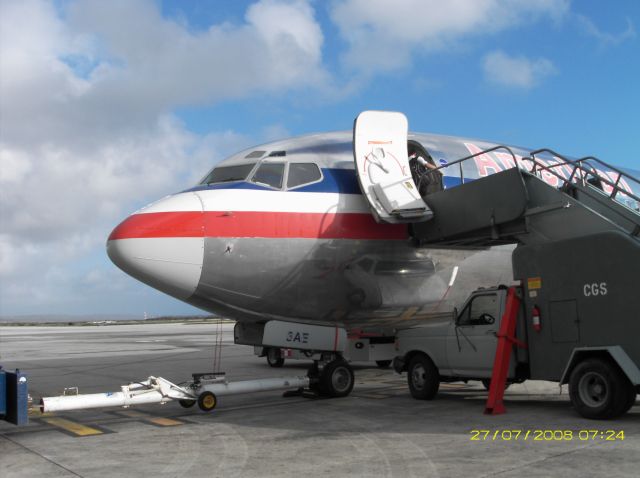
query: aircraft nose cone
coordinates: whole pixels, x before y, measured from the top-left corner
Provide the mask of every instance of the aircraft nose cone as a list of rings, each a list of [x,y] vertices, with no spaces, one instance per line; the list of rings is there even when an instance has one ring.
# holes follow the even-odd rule
[[[107,253],[112,262],[122,270],[133,277],[159,290],[182,300],[189,298],[196,291],[202,271],[204,248],[202,204],[195,193],[181,193],[163,199],[131,215],[113,230],[107,242]]]

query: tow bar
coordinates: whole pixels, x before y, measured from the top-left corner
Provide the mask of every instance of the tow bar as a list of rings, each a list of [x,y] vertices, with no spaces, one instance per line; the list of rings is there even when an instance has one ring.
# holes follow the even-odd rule
[[[193,380],[177,385],[161,377],[150,376],[147,380],[122,386],[120,392],[111,392],[91,394],[79,394],[77,388],[64,390],[75,390],[75,394],[65,394],[58,396],[40,398],[40,409],[42,413],[108,407],[128,407],[135,405],[154,403],[164,404],[173,400],[178,400],[181,406],[186,408],[198,404],[200,409],[207,412],[213,410],[217,404],[217,397],[221,396],[266,391],[308,388],[310,379],[306,376],[261,379],[233,382],[228,382],[223,373],[200,373],[192,375]]]

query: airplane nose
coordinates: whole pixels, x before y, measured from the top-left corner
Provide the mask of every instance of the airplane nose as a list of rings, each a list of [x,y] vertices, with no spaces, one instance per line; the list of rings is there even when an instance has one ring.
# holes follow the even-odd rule
[[[199,283],[202,270],[204,250],[204,228],[202,203],[195,193],[189,192],[166,197],[129,216],[113,230],[107,241],[107,254],[114,264],[131,276],[159,290],[182,300],[189,298],[195,291]]]

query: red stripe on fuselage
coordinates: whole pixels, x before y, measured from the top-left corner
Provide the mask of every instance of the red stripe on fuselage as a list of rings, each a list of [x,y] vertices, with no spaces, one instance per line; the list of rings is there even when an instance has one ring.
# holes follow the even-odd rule
[[[303,213],[281,212],[233,212],[212,211],[208,212],[166,212],[135,214],[126,219],[114,229],[108,240],[135,238],[190,237],[259,237],[264,238],[381,239],[399,240],[408,238],[407,225],[377,224],[370,214],[356,213]]]

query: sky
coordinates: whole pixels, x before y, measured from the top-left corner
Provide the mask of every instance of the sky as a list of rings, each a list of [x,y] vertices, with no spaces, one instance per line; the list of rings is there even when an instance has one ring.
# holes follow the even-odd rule
[[[603,2],[599,0],[261,0],[257,1],[197,0],[0,0],[0,315],[61,314],[190,314],[199,311],[129,278],[108,260],[104,244],[111,230],[131,212],[156,199],[195,184],[215,163],[239,150],[271,140],[308,133],[350,129],[357,113],[369,109],[403,111],[408,117],[411,131],[458,135],[535,148],[548,147],[571,156],[594,155],[616,165],[640,169],[640,161],[634,149],[640,137],[640,1]]]

